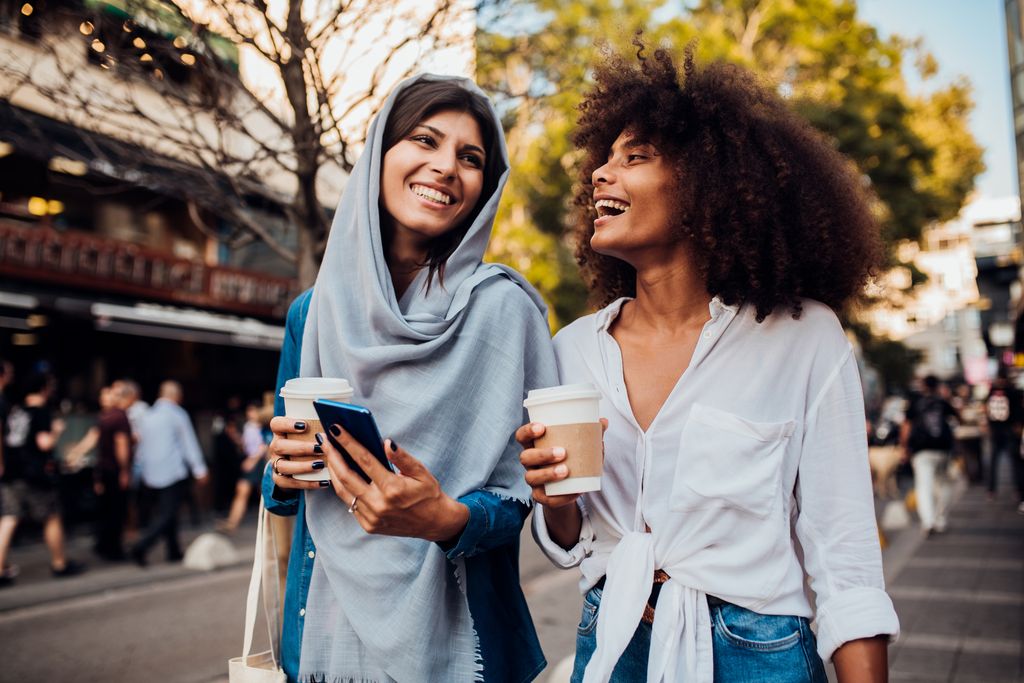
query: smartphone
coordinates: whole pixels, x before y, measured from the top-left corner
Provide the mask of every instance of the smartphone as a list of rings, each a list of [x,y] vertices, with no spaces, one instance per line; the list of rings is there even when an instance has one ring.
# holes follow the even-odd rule
[[[339,425],[361,444],[389,471],[395,471],[385,453],[382,437],[370,410],[364,407],[326,399],[317,399],[312,403],[323,425],[326,437],[330,442],[342,455],[347,465],[369,483],[371,479],[337,441],[330,431],[332,425]]]

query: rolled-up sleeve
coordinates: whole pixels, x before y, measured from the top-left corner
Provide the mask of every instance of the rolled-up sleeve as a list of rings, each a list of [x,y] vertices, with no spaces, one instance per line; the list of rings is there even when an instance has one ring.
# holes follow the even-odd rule
[[[582,498],[577,498],[577,504],[581,509],[582,522],[579,540],[574,546],[568,549],[563,548],[550,537],[544,517],[544,507],[539,504],[535,505],[532,526],[533,536],[538,545],[551,562],[560,568],[567,569],[577,566],[590,554],[594,539],[594,531]]]
[[[827,662],[845,642],[880,635],[898,636],[899,624],[892,601],[885,591],[880,547],[875,517],[867,452],[863,397],[855,358],[851,350],[826,375],[815,400],[811,403],[806,417],[796,496],[799,511],[795,530],[803,551],[805,568],[816,597],[818,654]]]
[[[459,502],[467,506],[470,515],[466,527],[457,539],[452,544],[441,544],[450,560],[474,556],[518,539],[524,521],[531,507],[527,504],[504,498],[494,493],[481,489],[458,498]]]

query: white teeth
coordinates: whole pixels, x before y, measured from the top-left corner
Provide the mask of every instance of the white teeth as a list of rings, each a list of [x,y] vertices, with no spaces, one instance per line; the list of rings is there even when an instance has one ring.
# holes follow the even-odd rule
[[[595,202],[595,208],[597,209],[608,208],[616,210],[623,213],[629,210],[630,205],[619,201],[606,199],[602,199]]]
[[[413,192],[419,196],[444,204],[451,204],[455,201],[451,196],[432,188],[420,185],[413,185],[412,188]]]

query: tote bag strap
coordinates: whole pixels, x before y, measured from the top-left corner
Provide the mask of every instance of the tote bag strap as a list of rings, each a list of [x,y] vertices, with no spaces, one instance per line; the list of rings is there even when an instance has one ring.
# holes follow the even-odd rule
[[[277,653],[278,637],[276,632],[279,610],[279,583],[275,580],[266,580],[264,575],[268,568],[273,569],[276,575],[276,553],[272,542],[268,543],[266,517],[267,513],[261,495],[260,499],[257,532],[253,566],[247,594],[243,652],[243,660],[251,655],[254,629],[258,611],[261,583],[264,589],[264,610],[266,614],[271,651],[275,664],[278,663]],[[268,559],[272,553],[274,557],[273,562]]]
[[[274,520],[270,518],[270,512],[265,510],[261,516],[264,523],[264,542],[261,546],[264,550],[262,578],[262,592],[264,611],[267,623],[270,648],[275,663],[280,662],[278,657],[281,632],[281,579],[279,571],[279,558],[278,545],[281,540],[275,530]]]

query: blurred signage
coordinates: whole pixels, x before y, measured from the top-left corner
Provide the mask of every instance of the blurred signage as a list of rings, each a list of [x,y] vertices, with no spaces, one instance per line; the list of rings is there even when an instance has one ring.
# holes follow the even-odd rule
[[[38,227],[26,227],[0,220],[0,275],[174,302],[264,316],[283,317],[295,292],[295,283],[291,279],[268,276],[253,272],[208,265],[198,261],[187,260],[129,243],[99,238],[86,233]]]

